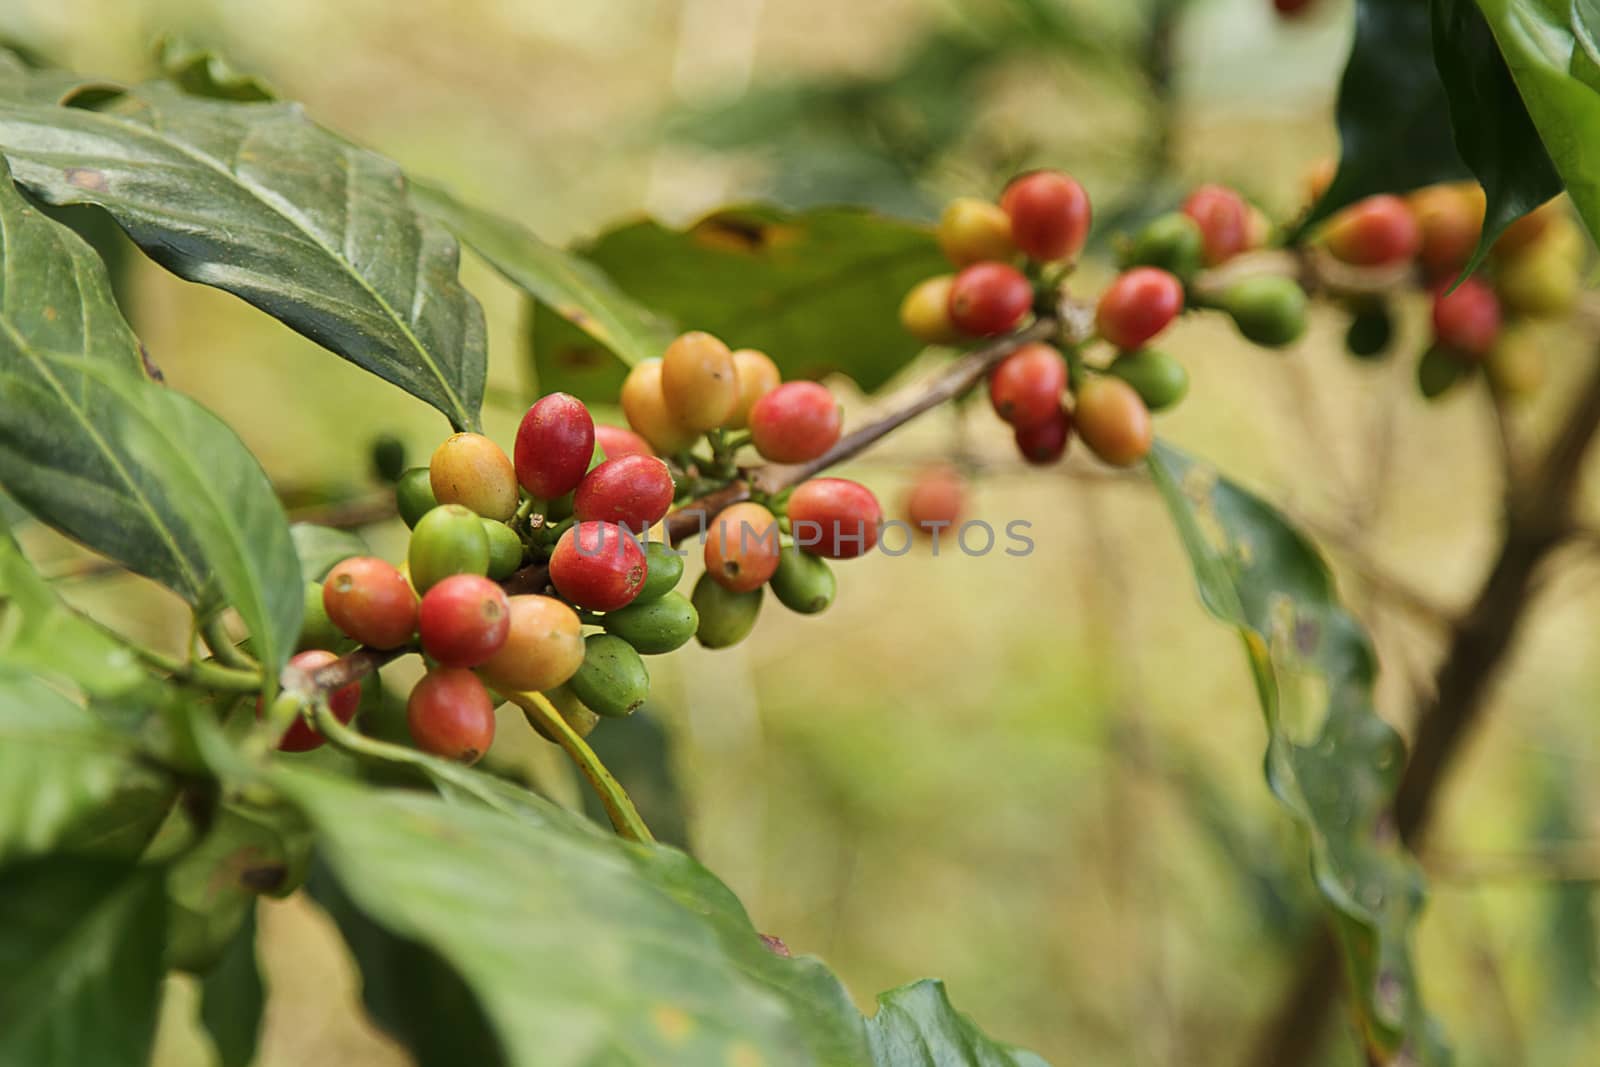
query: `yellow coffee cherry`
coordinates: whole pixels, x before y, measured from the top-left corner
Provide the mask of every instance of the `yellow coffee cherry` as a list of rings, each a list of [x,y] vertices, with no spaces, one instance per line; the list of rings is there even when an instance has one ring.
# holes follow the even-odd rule
[[[955,275],[946,274],[927,278],[912,288],[901,303],[899,311],[900,322],[907,333],[926,344],[948,345],[962,341],[962,336],[951,320],[949,313],[949,296]]]
[[[781,384],[781,373],[775,363],[763,352],[753,349],[741,349],[733,352],[732,356],[739,388],[739,398],[734,414],[723,424],[732,429],[746,428],[750,410],[758,400]]]
[[[1011,261],[1019,254],[1012,238],[1010,217],[996,204],[975,198],[963,197],[950,201],[942,214],[937,230],[937,240],[946,257],[956,266],[961,267],[985,260]]]
[[[482,516],[502,522],[511,518],[518,504],[518,486],[513,462],[498,445],[487,437],[473,433],[457,433],[439,445],[431,457],[429,468],[430,487],[438,504],[460,504]]]
[[[734,415],[740,400],[740,389],[732,353],[721,340],[704,331],[692,331],[677,338],[668,347],[662,358],[661,389],[667,409],[679,424],[696,433],[721,427]]]
[[[677,422],[667,408],[662,389],[662,361],[657,358],[640,362],[630,371],[621,388],[620,403],[630,427],[644,438],[661,455],[671,455],[692,447],[699,435]]]
[[[1546,362],[1543,347],[1528,329],[1506,329],[1486,357],[1484,366],[1490,382],[1495,390],[1508,397],[1521,398],[1536,392],[1542,385],[1546,376]]]

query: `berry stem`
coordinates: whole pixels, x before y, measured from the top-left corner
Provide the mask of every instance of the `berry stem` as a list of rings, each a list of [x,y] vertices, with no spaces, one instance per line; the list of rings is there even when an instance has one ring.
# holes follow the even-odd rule
[[[250,656],[239,648],[228,634],[221,615],[214,615],[200,623],[202,638],[216,660],[224,666],[240,670],[253,670],[259,674],[259,664]]]
[[[127,640],[116,634],[117,639],[148,665],[186,683],[219,692],[254,693],[261,689],[262,675],[259,669],[233,668],[209,661],[183,662]],[[115,633],[107,628],[106,633]]]
[[[591,784],[601,801],[617,833],[624,838],[644,844],[652,844],[656,841],[624,789],[582,737],[578,735],[542,693],[509,693],[506,698],[521,708],[529,719],[555,738]]]
[[[353,755],[380,762],[404,764],[418,768],[431,777],[436,777],[440,759],[416,750],[369,737],[340,721],[332,712],[325,701],[319,701],[312,706],[313,723],[317,731],[332,745]],[[490,789],[477,783],[483,775],[463,770],[460,774],[449,778],[450,784],[469,793],[489,806],[499,808],[504,802]],[[336,665],[330,664],[325,670],[332,670]]]

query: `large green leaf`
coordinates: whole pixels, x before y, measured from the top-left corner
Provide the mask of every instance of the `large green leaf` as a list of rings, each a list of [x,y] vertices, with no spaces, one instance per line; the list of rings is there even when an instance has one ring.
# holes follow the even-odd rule
[[[1337,117],[1342,153],[1334,180],[1306,222],[1310,224],[1363,197],[1382,192],[1404,191],[1432,183],[1470,177],[1452,137],[1445,87],[1433,61],[1432,27],[1428,0],[1356,0],[1356,37],[1339,88]]]
[[[69,681],[91,695],[110,698],[139,686],[148,678],[126,646],[70,609],[22,554],[4,523],[0,520],[0,664]]]
[[[1242,634],[1268,729],[1266,772],[1270,788],[1310,836],[1313,878],[1333,917],[1355,988],[1355,999],[1369,1042],[1388,1051],[1406,1048],[1414,1064],[1446,1064],[1449,1057],[1426,1012],[1408,940],[1424,900],[1420,869],[1399,841],[1389,809],[1406,759],[1402,740],[1375,712],[1372,693],[1377,661],[1363,628],[1340,606],[1330,573],[1315,549],[1267,504],[1172,447],[1158,444],[1148,463],[1189,555],[1206,609]]]
[[[25,204],[0,167],[0,262],[10,268],[0,273],[0,485],[28,510],[109,557],[174,589],[205,614],[229,605],[237,609],[253,636],[258,655],[276,674],[298,634],[303,606],[298,564],[282,509],[265,474],[232,431],[194,402],[148,381],[134,338],[116,308],[101,264],[77,235]]]
[[[632,223],[606,233],[580,251],[633,299],[672,318],[681,329],[709,330],[735,347],[758,348],[770,354],[788,379],[842,371],[868,390],[878,389],[922,349],[898,324],[897,308],[906,291],[925,277],[950,270],[927,227],[855,209],[829,208],[794,214],[767,206],[722,210],[680,231],[650,220]],[[620,359],[559,316],[536,313],[532,327],[533,357],[541,391],[566,390],[588,400],[614,400],[627,367]]]
[[[941,1067],[958,1064],[980,1067],[1047,1067],[1044,1060],[1034,1054],[1005,1046],[986,1037],[969,1018],[953,1009],[942,981],[924,980],[880,995],[878,1013],[868,1021],[868,1035],[875,1067]]]
[[[0,1009],[0,1067],[41,1067],[45,1065],[147,1067],[161,998],[164,907],[161,870],[55,857],[0,870]]]
[[[443,228],[411,208],[403,175],[392,162],[348,143],[307,120],[297,104],[217,100],[188,95],[176,86],[158,81],[128,92],[111,107],[93,111],[18,104],[0,105],[0,149],[10,161],[15,181],[53,205],[89,203],[104,206],[151,257],[183,278],[231,291],[317,342],[440,409],[457,428],[477,428],[485,375],[483,311],[457,278],[458,245]]]
[[[660,319],[619,289],[599,267],[579,257],[548,244],[520,224],[481,209],[465,205],[440,189],[412,183],[412,200],[423,210],[440,221],[507,278],[627,366],[660,355],[671,335]]]
[[[155,774],[135,761],[131,739],[109,728],[103,720],[41,681],[0,666],[0,863],[60,847],[65,840],[81,836],[103,807],[128,792],[155,783]],[[159,811],[144,799],[140,806]]]
[[[1462,273],[1470,273],[1507,225],[1561,192],[1562,182],[1537,132],[1481,12],[1471,0],[1432,0],[1435,59],[1447,91],[1456,145],[1486,193],[1486,213],[1478,251]]]
[[[1600,53],[1595,49],[1600,23],[1600,7],[1591,0],[1477,0],[1546,149],[1591,234],[1600,236]]]

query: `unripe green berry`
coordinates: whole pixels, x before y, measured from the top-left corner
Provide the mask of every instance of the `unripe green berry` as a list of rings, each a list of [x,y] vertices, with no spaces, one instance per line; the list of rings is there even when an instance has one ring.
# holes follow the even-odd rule
[[[1189,388],[1189,375],[1183,364],[1167,353],[1152,349],[1144,349],[1119,355],[1108,368],[1109,372],[1132,386],[1152,413],[1173,407],[1182,400]]]
[[[504,523],[484,518],[482,522],[487,538],[489,552],[488,577],[498,580],[505,579],[521,567],[523,556],[523,546],[520,538],[512,528]]]
[[[747,592],[732,592],[706,574],[702,574],[693,591],[692,602],[699,615],[699,624],[695,635],[702,646],[709,649],[721,649],[737,644],[749,635],[759,614],[763,593],[760,587]]]
[[[596,714],[615,717],[627,716],[643,704],[648,697],[650,681],[649,676],[638,651],[623,638],[609,634],[594,634],[586,638],[584,662],[567,683],[573,694]]]
[[[640,591],[631,606],[644,604],[658,599],[674,589],[682,577],[685,564],[684,557],[667,544],[659,541],[650,541],[644,546],[647,569],[646,577]]]
[[[487,575],[490,557],[488,535],[479,516],[470,509],[460,505],[444,505],[427,512],[414,528],[408,548],[408,566],[411,583],[420,595],[441,580],[455,574]]]
[[[1135,236],[1124,257],[1124,267],[1147,266],[1163,269],[1187,283],[1203,266],[1204,240],[1200,226],[1192,217],[1181,212],[1170,212],[1149,221]]]
[[[1437,399],[1463,378],[1470,369],[1470,364],[1444,346],[1435,344],[1424,353],[1418,365],[1417,376],[1418,387],[1422,395],[1429,400]]]
[[[1382,356],[1388,348],[1393,336],[1393,319],[1386,305],[1379,303],[1359,307],[1353,316],[1345,338],[1346,349],[1354,356],[1364,359],[1374,359]]]
[[[601,620],[606,632],[624,639],[643,655],[665,654],[681,647],[694,637],[699,623],[698,613],[689,599],[678,592],[669,592],[660,597],[642,604],[636,602],[618,610],[606,613]]]
[[[836,594],[836,579],[832,569],[825,559],[802,551],[790,544],[781,550],[778,568],[768,582],[775,596],[787,608],[798,613],[808,615],[820,613],[830,606]]]
[[[423,516],[438,505],[431,486],[429,469],[425,467],[413,467],[404,472],[398,480],[395,487],[397,508],[402,519],[408,527],[414,528]]]
[[[301,631],[297,645],[298,650],[322,649],[336,651],[351,644],[330,618],[324,605],[322,584],[317,582],[307,582],[304,595],[305,603]]]
[[[1283,347],[1299,339],[1306,327],[1307,295],[1293,279],[1279,276],[1259,276],[1236,281],[1223,295],[1218,305],[1232,317],[1241,334],[1252,342],[1265,347]]]

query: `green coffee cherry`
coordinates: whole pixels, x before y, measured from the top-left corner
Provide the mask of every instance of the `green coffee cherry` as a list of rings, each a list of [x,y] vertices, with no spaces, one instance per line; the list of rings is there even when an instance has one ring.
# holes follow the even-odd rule
[[[695,634],[699,624],[699,615],[689,598],[677,592],[669,592],[644,604],[636,600],[626,607],[605,614],[601,622],[606,631],[627,641],[641,654],[649,655],[669,653],[686,644]]]
[[[523,545],[516,532],[504,523],[488,519],[481,519],[487,537],[489,552],[488,577],[498,580],[506,578],[521,567],[523,556]]]
[[[401,440],[391,434],[384,434],[377,437],[372,444],[372,454],[373,473],[379,481],[386,483],[396,483],[406,471],[406,448]]]
[[[1357,358],[1370,359],[1381,357],[1388,348],[1393,336],[1393,319],[1386,304],[1376,303],[1358,308],[1352,318],[1345,340],[1347,350]]]
[[[1278,276],[1260,276],[1237,281],[1222,296],[1218,305],[1232,317],[1241,334],[1252,342],[1265,347],[1281,347],[1292,343],[1302,335],[1306,327],[1307,296],[1294,280]]]
[[[567,724],[581,737],[587,737],[599,722],[599,717],[576,697],[567,685],[563,684],[544,694]],[[540,736],[554,743],[559,743],[558,739],[548,732],[540,719],[532,715],[527,715],[528,721]]]
[[[1437,399],[1464,377],[1470,368],[1463,360],[1442,345],[1433,345],[1423,355],[1418,365],[1417,380],[1421,395],[1430,400]]]
[[[836,580],[831,567],[824,559],[804,552],[792,545],[781,548],[778,567],[768,582],[779,602],[791,610],[801,614],[818,614],[831,605],[836,594]]]
[[[1155,412],[1170,408],[1183,399],[1189,387],[1189,375],[1181,362],[1166,353],[1151,349],[1143,349],[1118,356],[1109,367],[1109,373],[1132,386],[1150,411]]]
[[[763,598],[763,590],[759,587],[748,592],[738,593],[728,590],[710,578],[709,574],[702,574],[693,591],[692,602],[699,615],[699,624],[695,635],[702,646],[709,649],[718,649],[730,647],[745,639],[753,629]]]
[[[684,568],[684,557],[662,542],[652,541],[645,545],[647,572],[645,580],[634,602],[635,605],[658,599],[675,588],[681,578]]]
[[[431,487],[430,474],[428,467],[414,467],[405,471],[398,480],[395,487],[397,508],[402,519],[408,527],[414,528],[424,515],[438,506]]]
[[[593,634],[585,639],[585,657],[582,664],[567,684],[573,694],[597,715],[617,717],[626,716],[643,704],[648,697],[650,681],[648,673],[638,651],[623,638],[609,634]]]
[[[462,505],[444,505],[431,510],[418,521],[412,533],[407,559],[411,583],[420,595],[441,580],[455,574],[487,575],[490,557],[488,536],[481,518],[475,513]]]
[[[307,582],[305,588],[304,609],[302,627],[296,650],[324,649],[332,651],[350,643],[329,617],[324,607],[322,584],[315,582]]]
[[[1138,232],[1124,257],[1124,267],[1143,266],[1157,267],[1173,274],[1186,283],[1200,270],[1203,262],[1203,234],[1195,220],[1182,212],[1171,212],[1154,218]]]

